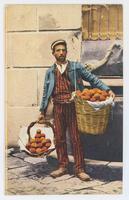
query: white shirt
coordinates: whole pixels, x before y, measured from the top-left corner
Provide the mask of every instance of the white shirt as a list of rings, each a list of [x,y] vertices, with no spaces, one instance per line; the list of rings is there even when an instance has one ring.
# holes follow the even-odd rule
[[[68,62],[68,61],[64,64],[62,64],[60,65],[56,63],[56,65],[61,74],[63,74],[66,69]]]

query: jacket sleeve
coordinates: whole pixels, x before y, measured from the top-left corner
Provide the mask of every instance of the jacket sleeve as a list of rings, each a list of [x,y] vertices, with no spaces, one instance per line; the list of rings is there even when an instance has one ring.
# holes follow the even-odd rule
[[[47,70],[45,77],[45,79],[43,89],[43,93],[42,97],[39,111],[44,113],[45,111],[44,106],[45,108],[45,101],[47,93],[48,87],[48,83],[47,85],[48,79],[48,72]]]
[[[99,80],[97,76],[93,74],[89,71],[82,65],[80,63],[80,71],[82,79],[90,83],[93,88],[97,87],[98,88],[104,90],[111,90],[109,89],[111,88],[106,85],[100,80]]]

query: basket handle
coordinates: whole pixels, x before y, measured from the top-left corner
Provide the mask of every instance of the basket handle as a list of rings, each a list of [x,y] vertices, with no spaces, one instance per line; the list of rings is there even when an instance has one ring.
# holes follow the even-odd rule
[[[54,127],[52,123],[48,121],[44,120],[45,121],[41,120],[43,121],[35,121],[30,123],[27,129],[27,133],[29,138],[28,138],[30,142],[31,137],[30,132],[30,130],[36,123],[41,124],[45,124],[47,126],[51,127],[54,133]]]

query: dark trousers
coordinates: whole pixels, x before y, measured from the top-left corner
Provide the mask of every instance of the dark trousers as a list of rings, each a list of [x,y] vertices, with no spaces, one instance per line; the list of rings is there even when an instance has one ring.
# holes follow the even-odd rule
[[[76,116],[75,105],[74,103],[69,103],[71,104],[55,104],[54,107],[54,121],[55,133],[56,147],[57,155],[60,167],[67,167],[68,165],[68,156],[67,152],[66,135],[66,130],[68,127],[68,131],[70,135],[72,147],[73,149],[73,153],[75,164],[75,171],[77,172],[80,170],[84,169],[84,157],[82,149],[82,145],[80,141],[80,137],[78,132]]]

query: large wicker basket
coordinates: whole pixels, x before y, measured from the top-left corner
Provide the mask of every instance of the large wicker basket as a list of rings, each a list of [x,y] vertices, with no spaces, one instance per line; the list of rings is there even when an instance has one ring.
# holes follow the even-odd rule
[[[108,105],[98,110],[96,110],[91,106],[90,106],[86,100],[81,99],[81,98],[76,96],[75,99],[75,103],[77,119],[78,127],[79,131],[83,133],[95,135],[102,134],[105,132],[109,119],[109,117],[111,109],[111,105]]]

